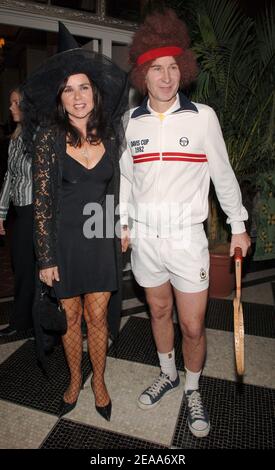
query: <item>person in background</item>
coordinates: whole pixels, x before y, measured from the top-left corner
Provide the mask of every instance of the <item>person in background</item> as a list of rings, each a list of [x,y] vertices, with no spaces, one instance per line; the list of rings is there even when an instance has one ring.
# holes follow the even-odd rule
[[[20,108],[21,95],[20,88],[14,88],[10,94],[10,110],[14,121],[17,125],[11,137],[8,152],[8,166],[0,194],[0,235],[6,235],[5,222],[11,201],[15,210],[15,219],[12,230],[12,242],[11,247],[12,261],[12,265],[14,273],[14,303],[8,326],[0,330],[0,337],[6,337],[14,334],[20,331],[32,328],[32,308],[34,296],[35,282],[35,258],[33,242],[33,215],[32,192],[32,163],[22,139],[22,129],[21,125],[22,117],[22,112]]]

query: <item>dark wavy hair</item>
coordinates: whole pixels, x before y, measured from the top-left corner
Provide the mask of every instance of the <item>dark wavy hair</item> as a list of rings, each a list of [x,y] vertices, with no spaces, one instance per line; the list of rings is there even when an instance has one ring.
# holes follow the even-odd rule
[[[103,110],[102,98],[98,88],[89,76],[86,74],[92,88],[94,105],[93,109],[88,119],[87,126],[87,133],[86,140],[91,144],[97,144],[105,138],[107,133],[107,125],[105,116]],[[71,75],[68,75],[63,81],[59,87],[56,99],[57,110],[56,111],[56,123],[61,130],[65,131],[67,138],[67,142],[74,147],[78,147],[82,145],[83,141],[83,136],[79,130],[71,122],[66,111],[64,109],[61,100],[61,96],[67,84],[68,80]]]
[[[163,12],[157,11],[147,16],[144,22],[134,36],[130,49],[129,57],[132,68],[130,74],[130,78],[133,85],[141,94],[146,95],[147,89],[145,79],[148,71],[153,61],[146,62],[137,66],[137,60],[140,55],[152,49],[169,46],[177,46],[183,48],[183,54],[175,57],[177,63],[181,74],[180,87],[185,89],[196,79],[198,72],[198,67],[194,53],[190,48],[190,40],[187,28],[184,22],[178,18],[173,9],[165,9]]]

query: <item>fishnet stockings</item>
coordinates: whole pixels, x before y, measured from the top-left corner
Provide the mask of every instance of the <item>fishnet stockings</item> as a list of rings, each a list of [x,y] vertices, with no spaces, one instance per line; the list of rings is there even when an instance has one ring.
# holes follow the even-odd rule
[[[87,325],[89,353],[93,368],[92,388],[94,393],[96,406],[102,407],[107,405],[109,403],[110,399],[104,380],[104,373],[105,369],[108,339],[107,314],[107,308],[111,293],[109,292],[97,292],[84,295],[84,315]]]
[[[62,340],[66,358],[70,372],[70,384],[63,397],[64,401],[71,404],[77,400],[81,388],[82,382],[81,363],[82,357],[82,333],[81,328],[82,306],[81,297],[74,297],[67,299],[62,299],[61,302],[63,308],[65,309],[67,322],[67,330],[66,334],[62,336]]]

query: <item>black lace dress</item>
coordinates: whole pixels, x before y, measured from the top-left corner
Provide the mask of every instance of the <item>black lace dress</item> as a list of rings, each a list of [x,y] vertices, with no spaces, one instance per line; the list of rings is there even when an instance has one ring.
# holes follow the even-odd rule
[[[107,188],[114,172],[112,160],[106,151],[101,159],[94,168],[88,169],[67,154],[62,156],[62,182],[59,219],[57,230],[57,239],[56,252],[60,281],[54,283],[54,288],[58,298],[68,298],[91,292],[114,291],[118,288],[117,281],[114,237],[106,238],[106,222],[112,224],[111,216],[106,203]]]

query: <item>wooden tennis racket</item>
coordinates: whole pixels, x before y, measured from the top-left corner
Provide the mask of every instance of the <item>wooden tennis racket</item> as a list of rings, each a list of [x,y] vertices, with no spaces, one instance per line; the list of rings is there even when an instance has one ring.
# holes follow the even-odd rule
[[[244,375],[244,329],[243,310],[241,300],[241,285],[242,263],[242,252],[241,248],[237,247],[234,253],[235,266],[236,282],[236,295],[233,301],[234,313],[234,336],[235,352],[236,366],[238,375]]]

